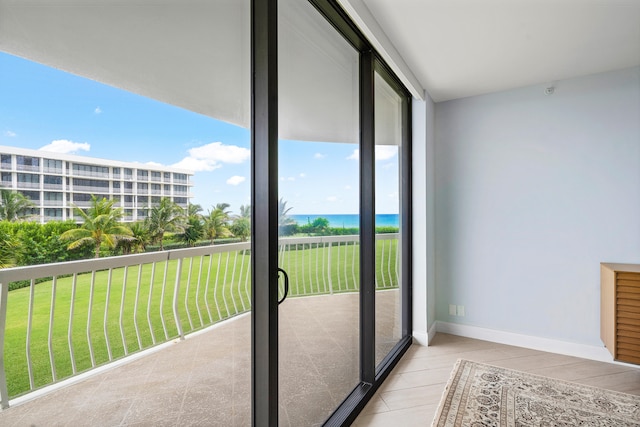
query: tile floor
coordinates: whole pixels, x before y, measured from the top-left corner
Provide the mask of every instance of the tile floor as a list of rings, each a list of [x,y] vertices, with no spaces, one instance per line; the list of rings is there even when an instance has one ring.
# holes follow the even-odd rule
[[[640,396],[640,366],[606,363],[505,345],[444,334],[437,334],[430,347],[412,346],[355,422],[356,426],[376,427],[381,426],[429,426],[434,416],[446,383],[455,362],[460,358],[528,372],[628,393]]]
[[[250,426],[250,316],[244,316],[172,346],[0,413],[0,426]],[[356,421],[356,426],[429,426],[454,363],[459,357],[640,395],[640,368],[628,365],[615,365],[443,334],[438,334],[430,347],[412,346]],[[357,298],[347,294],[291,299],[281,313],[282,338],[281,357],[281,425],[297,427],[319,425],[357,381],[358,322],[356,316]],[[388,315],[386,333],[393,336],[394,310],[381,311],[381,318]],[[387,293],[388,304],[397,305],[397,295]]]
[[[250,337],[251,317],[245,315],[134,361],[94,376],[36,399],[0,412],[0,426],[226,426],[248,426],[251,421],[250,398],[251,388]],[[320,425],[358,382],[359,321],[358,294],[335,294],[314,297],[290,298],[280,307],[280,426]],[[380,358],[397,342],[399,327],[396,317],[397,292],[385,291],[378,294],[379,305]]]

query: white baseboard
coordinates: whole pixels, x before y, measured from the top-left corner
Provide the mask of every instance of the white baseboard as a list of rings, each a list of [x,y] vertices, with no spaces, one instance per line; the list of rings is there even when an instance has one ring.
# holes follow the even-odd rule
[[[437,322],[434,322],[428,332],[428,339],[429,345],[437,333]]]
[[[424,346],[428,346],[436,334],[436,321],[429,329],[428,332],[422,331],[418,331],[414,330],[412,334],[414,343],[420,345]]]
[[[437,321],[435,326],[437,332],[445,333],[503,344],[511,345],[583,358],[599,361],[614,363],[612,356],[604,346],[600,347],[557,340],[490,329],[480,327]]]
[[[414,343],[423,346],[427,346],[429,342],[429,334],[423,331],[416,331],[414,330],[412,334]]]

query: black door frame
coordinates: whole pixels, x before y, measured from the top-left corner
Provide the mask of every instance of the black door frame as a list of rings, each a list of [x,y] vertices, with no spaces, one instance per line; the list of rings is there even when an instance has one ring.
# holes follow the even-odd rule
[[[335,0],[308,0],[360,53],[360,332],[360,382],[326,422],[326,426],[350,425],[411,344],[411,101],[410,94],[340,7]],[[257,426],[278,426],[278,273],[278,97],[277,14],[278,0],[251,0],[251,64],[252,228],[252,326],[251,330],[252,350],[252,425]],[[375,159],[374,76],[377,71],[402,97],[402,129],[401,182],[403,193],[400,221],[402,229],[401,249],[402,317],[402,337],[378,367],[375,366],[375,227]]]

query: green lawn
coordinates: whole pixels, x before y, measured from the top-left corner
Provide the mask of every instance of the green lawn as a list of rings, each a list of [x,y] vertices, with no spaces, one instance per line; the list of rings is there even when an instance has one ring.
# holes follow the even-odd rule
[[[152,281],[152,264],[127,268],[125,282],[125,268],[96,272],[92,287],[92,273],[56,279],[55,287],[54,312],[52,325],[50,319],[53,281],[42,282],[33,288],[33,310],[29,351],[33,367],[34,389],[53,382],[48,339],[50,328],[52,332],[52,348],[57,381],[73,375],[68,336],[70,332],[77,373],[177,337],[178,332],[173,311],[173,297],[179,261],[156,263]],[[249,250],[184,259],[181,267],[178,315],[185,334],[250,310],[250,254]],[[358,244],[327,247],[302,246],[281,252],[281,266],[288,271],[290,279],[290,297],[305,295],[354,291],[358,289],[359,271]],[[27,365],[26,340],[31,287],[9,292],[4,357],[9,395],[13,397],[31,390]],[[376,270],[378,287],[395,287],[395,254],[397,241],[378,241]],[[162,299],[163,282],[166,291]]]

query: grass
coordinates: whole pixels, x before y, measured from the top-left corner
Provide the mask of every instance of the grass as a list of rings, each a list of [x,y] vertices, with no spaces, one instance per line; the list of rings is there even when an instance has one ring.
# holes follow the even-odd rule
[[[9,292],[4,357],[9,395],[13,397],[54,382],[50,359],[48,336],[51,330],[51,343],[56,381],[171,339],[179,336],[173,309],[173,295],[179,267],[178,260],[160,263],[96,272],[93,281],[91,273],[51,280]],[[251,309],[250,254],[248,250],[185,259],[181,262],[178,315],[185,334]],[[304,245],[293,246],[281,253],[281,266],[288,271],[290,279],[290,297],[357,290],[359,281],[359,247],[358,243],[328,247]],[[396,240],[378,241],[376,271],[378,287],[395,287],[395,262]],[[33,297],[30,345],[27,347],[27,333],[31,290]],[[27,348],[32,362],[32,385],[28,374]],[[71,348],[74,354],[75,368],[71,356]],[[162,295],[163,282],[165,287],[164,299]],[[50,316],[52,303],[54,315]]]

